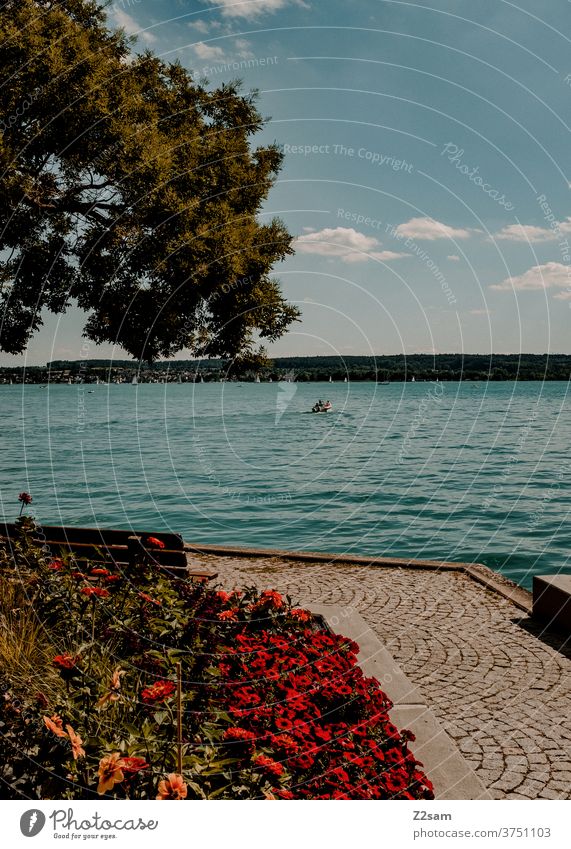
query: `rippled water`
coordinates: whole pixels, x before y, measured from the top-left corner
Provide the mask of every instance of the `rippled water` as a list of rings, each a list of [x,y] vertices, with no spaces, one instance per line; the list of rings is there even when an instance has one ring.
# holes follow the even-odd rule
[[[0,418],[2,447],[1,504],[4,516],[14,515],[18,491],[28,489],[34,496],[34,513],[41,522],[178,531],[189,541],[383,555],[440,558],[482,562],[529,587],[532,574],[570,569],[569,511],[571,500],[571,437],[569,387],[567,383],[416,383],[400,384],[193,384],[25,387],[0,387]],[[313,416],[308,411],[317,397],[332,399],[333,413]]]

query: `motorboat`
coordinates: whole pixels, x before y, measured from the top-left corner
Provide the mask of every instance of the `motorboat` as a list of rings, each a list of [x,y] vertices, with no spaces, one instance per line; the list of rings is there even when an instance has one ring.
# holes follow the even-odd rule
[[[318,401],[312,408],[311,412],[316,413],[326,413],[332,409],[332,405],[330,401],[322,402],[324,401]]]

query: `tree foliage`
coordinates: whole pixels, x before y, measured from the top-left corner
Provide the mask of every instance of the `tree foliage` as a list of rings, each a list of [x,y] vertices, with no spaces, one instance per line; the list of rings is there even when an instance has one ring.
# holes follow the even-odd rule
[[[114,342],[139,359],[168,358],[184,347],[208,356],[252,354],[256,337],[274,341],[300,313],[284,299],[278,282],[270,276],[273,265],[291,252],[291,236],[280,219],[260,220],[258,215],[281,166],[282,155],[276,145],[254,147],[250,140],[264,125],[253,95],[241,95],[238,83],[224,84],[212,91],[195,81],[179,63],[166,64],[151,53],[133,54],[125,34],[108,30],[102,7],[89,0],[9,0],[0,4],[0,38],[3,73],[0,124],[0,349],[18,354],[41,325],[43,309],[62,314],[74,303],[89,314],[84,334],[96,342]]]

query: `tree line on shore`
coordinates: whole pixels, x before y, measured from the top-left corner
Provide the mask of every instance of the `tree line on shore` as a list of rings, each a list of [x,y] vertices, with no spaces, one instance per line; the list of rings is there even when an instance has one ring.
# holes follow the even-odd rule
[[[218,359],[160,361],[149,365],[130,360],[52,361],[44,367],[0,367],[0,382],[52,383],[65,382],[130,381],[135,374],[143,382],[177,381],[191,382],[201,378],[205,381],[233,380],[248,381],[277,381],[285,379],[298,382],[317,381],[367,381],[390,382],[439,380],[444,381],[560,380],[569,381],[571,374],[571,355],[559,354],[511,354],[507,355],[455,354],[406,354],[381,356],[349,356],[283,357],[267,360],[255,368],[240,361],[230,362]]]

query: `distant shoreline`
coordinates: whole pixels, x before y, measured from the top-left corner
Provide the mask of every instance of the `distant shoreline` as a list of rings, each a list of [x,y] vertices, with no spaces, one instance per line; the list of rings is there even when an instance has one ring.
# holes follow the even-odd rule
[[[232,363],[217,359],[205,359],[160,361],[151,365],[125,360],[52,361],[44,366],[22,367],[0,367],[0,383],[54,384],[63,383],[130,383],[135,378],[140,383],[187,382],[218,382],[222,380],[245,382],[277,382],[285,380],[292,382],[338,382],[343,381],[388,383],[439,381],[445,382],[468,381],[498,382],[507,381],[569,381],[571,377],[571,355],[567,354],[418,354],[404,355],[378,356],[281,357],[249,365]]]

